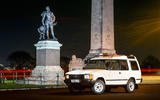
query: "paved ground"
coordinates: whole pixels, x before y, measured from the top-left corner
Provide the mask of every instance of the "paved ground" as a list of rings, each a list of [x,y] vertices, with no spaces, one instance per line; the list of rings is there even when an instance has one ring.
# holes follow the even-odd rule
[[[138,90],[137,90],[133,93],[130,94],[126,93],[125,92],[123,88],[112,89],[110,93],[105,93],[101,95],[96,95],[92,94],[90,90],[89,89],[84,91],[82,92],[84,93],[74,94],[70,94],[67,88],[59,89],[49,89],[35,90],[11,91],[0,92],[0,100],[63,100],[61,99],[66,100],[160,100],[160,85],[140,85]]]

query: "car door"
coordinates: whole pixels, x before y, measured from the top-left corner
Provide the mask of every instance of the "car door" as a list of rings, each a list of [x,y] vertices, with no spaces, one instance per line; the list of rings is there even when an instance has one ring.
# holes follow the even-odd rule
[[[127,74],[129,73],[128,68],[127,60],[111,60],[109,68],[109,78],[105,81],[109,81],[107,82],[111,85],[121,85],[126,84],[128,78]]]
[[[128,61],[126,60],[119,60],[120,66],[119,77],[121,77],[120,82],[119,83],[123,85],[127,84],[128,81],[131,76],[129,68]]]
[[[131,73],[131,77],[134,77],[136,81],[136,83],[140,83],[141,81],[141,71],[140,70],[138,61],[134,60],[129,60],[131,68],[131,72],[129,73]]]

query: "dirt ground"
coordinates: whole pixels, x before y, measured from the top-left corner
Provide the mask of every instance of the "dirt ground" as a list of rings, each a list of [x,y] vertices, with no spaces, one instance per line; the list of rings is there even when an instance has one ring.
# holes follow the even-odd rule
[[[126,93],[125,92],[123,88],[120,88],[112,89],[110,93],[105,93],[101,95],[95,95],[89,90],[91,89],[87,89],[81,93],[71,94],[68,90],[67,88],[57,89],[50,89],[32,90],[10,91],[6,91],[0,92],[0,100],[160,100],[160,85],[140,85],[138,90],[137,90],[133,93],[130,94]]]

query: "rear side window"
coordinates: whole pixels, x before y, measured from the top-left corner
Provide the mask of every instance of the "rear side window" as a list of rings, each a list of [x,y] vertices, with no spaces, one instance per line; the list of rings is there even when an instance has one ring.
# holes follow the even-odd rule
[[[136,61],[130,61],[131,66],[132,70],[139,70],[138,66]]]
[[[117,60],[112,60],[111,62],[110,60],[109,69],[112,70],[120,70],[120,68],[119,61]]]
[[[121,70],[128,70],[128,64],[126,60],[120,60],[119,63],[120,61]]]
[[[105,61],[106,69],[113,70],[128,70],[128,65],[127,60],[107,60]]]

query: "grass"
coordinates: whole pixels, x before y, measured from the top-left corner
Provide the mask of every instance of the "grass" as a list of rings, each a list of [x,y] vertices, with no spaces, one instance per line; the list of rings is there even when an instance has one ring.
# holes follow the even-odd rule
[[[40,86],[28,85],[22,85],[16,84],[6,83],[8,84],[4,83],[6,84],[0,84],[0,89],[16,89],[29,88],[40,88]]]
[[[24,84],[16,84],[16,80],[4,80],[4,82],[3,84],[0,80],[0,89],[24,89],[24,88],[28,89],[35,88],[40,88],[38,89],[43,88],[52,88],[58,86],[56,85],[47,85],[43,86],[37,85],[28,85],[26,80],[26,82],[25,86]],[[57,85],[60,86],[65,86],[63,85]],[[23,81],[23,80],[22,79],[22,81]]]
[[[0,89],[16,89],[29,88],[42,88],[40,86],[32,85],[26,85],[28,84],[25,85],[21,84],[23,85],[17,84],[16,85],[16,80],[12,81],[14,80],[5,80],[4,83],[0,82]]]

